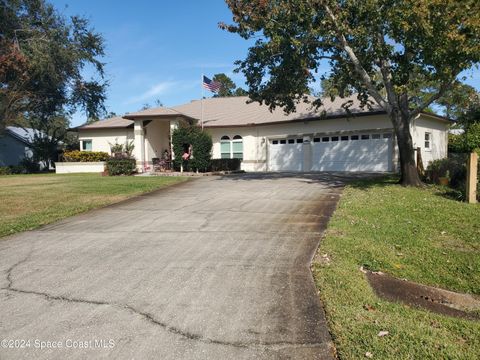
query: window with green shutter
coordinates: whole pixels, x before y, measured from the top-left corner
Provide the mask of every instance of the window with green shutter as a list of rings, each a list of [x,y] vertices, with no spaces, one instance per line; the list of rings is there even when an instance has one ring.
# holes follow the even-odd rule
[[[239,159],[243,159],[243,140],[241,136],[237,135],[235,136],[234,137],[232,143],[232,157],[235,158]]]
[[[229,159],[231,156],[231,142],[229,137],[227,136],[222,136],[220,143],[221,158],[224,159]]]

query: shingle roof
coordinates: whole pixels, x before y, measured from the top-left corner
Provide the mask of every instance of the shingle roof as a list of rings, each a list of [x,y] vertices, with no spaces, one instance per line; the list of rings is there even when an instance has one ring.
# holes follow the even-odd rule
[[[144,110],[136,112],[126,114],[123,118],[130,119],[138,118],[143,117],[149,117],[153,116],[157,117],[164,116],[181,116],[185,115],[171,108],[163,107],[158,107],[156,108],[151,108]]]
[[[287,114],[280,108],[270,111],[268,107],[255,102],[249,104],[247,95],[240,97],[229,97],[209,98],[203,100],[203,122],[205,127],[228,126],[241,126],[285,122],[296,120],[302,120],[323,117],[347,116],[347,110],[342,106],[348,102],[350,113],[370,113],[380,111],[380,107],[372,102],[372,108],[365,107],[361,109],[360,102],[355,95],[348,98],[337,98],[333,101],[329,98],[322,99],[324,104],[320,109],[314,109],[311,104],[316,98],[312,97],[309,98],[310,103],[306,103],[302,102],[297,105],[296,112]],[[198,120],[202,118],[202,100],[194,100],[189,103],[168,108],[164,107],[152,108],[137,112],[125,115],[124,118],[129,119],[155,117],[182,116]]]
[[[347,116],[347,111],[342,105],[350,101],[349,111],[354,114],[363,113],[369,113],[382,111],[379,106],[372,103],[370,108],[366,107],[360,108],[360,101],[354,96],[347,98],[337,98],[333,101],[328,98],[323,99],[323,106],[318,109],[313,108],[311,102],[316,99],[310,96],[309,103],[302,102],[297,104],[295,112],[287,114],[279,107],[272,111],[269,110],[268,106],[262,105],[256,102],[251,103],[247,103],[249,97],[228,97],[203,99],[203,122],[205,127],[226,126],[240,126],[260,124],[276,123],[324,117]],[[202,109],[201,100],[196,100],[186,104],[173,107],[176,110],[190,117],[197,119],[201,118]]]
[[[209,98],[203,100],[203,123],[205,127],[217,127],[242,126],[271,124],[312,119],[342,117],[346,117],[350,114],[365,115],[383,113],[382,109],[374,102],[370,101],[368,106],[361,107],[361,103],[355,94],[345,98],[336,97],[333,101],[329,98],[322,99],[323,105],[317,109],[313,108],[311,103],[316,99],[310,96],[308,103],[301,102],[297,104],[295,112],[287,114],[279,107],[272,111],[266,106],[256,102],[248,103],[249,98],[245,96],[239,97],[229,97]],[[88,125],[80,126],[79,129],[122,128],[132,127],[135,119],[147,119],[155,117],[164,117],[181,116],[186,118],[200,120],[202,116],[202,100],[194,100],[189,103],[176,106],[170,108],[162,107],[152,108],[127,114],[123,117],[115,117],[99,121]],[[442,118],[437,115],[431,115],[437,118]]]
[[[118,117],[114,117],[102,120],[89,124],[77,127],[79,128],[77,129],[90,129],[113,128],[126,128],[132,126],[133,126],[134,121],[130,120],[117,116]]]

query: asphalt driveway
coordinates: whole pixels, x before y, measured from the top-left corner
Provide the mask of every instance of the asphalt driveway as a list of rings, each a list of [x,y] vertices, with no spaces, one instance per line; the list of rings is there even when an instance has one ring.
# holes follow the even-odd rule
[[[203,178],[62,221],[46,227],[0,240],[0,339],[1,343],[0,359],[74,359],[97,358],[132,359],[330,359],[332,346],[322,309],[310,274],[309,265],[327,221],[337,202],[342,179],[328,175],[286,175],[272,174]]]

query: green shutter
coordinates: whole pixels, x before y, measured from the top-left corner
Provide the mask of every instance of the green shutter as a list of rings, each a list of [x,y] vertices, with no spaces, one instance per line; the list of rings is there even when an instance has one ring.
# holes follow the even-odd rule
[[[232,142],[233,158],[242,159],[243,159],[243,141],[241,140],[239,141],[234,141]]]
[[[222,141],[221,144],[221,158],[223,159],[230,158],[231,144],[231,142],[229,141]]]
[[[233,148],[233,152],[236,153],[243,153],[243,142],[241,141],[234,141],[233,143],[232,141]]]

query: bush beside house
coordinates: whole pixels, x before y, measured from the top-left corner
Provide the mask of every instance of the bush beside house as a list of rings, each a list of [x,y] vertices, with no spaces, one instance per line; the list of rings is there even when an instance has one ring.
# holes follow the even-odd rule
[[[105,152],[83,151],[69,151],[64,153],[63,157],[65,162],[70,163],[89,163],[104,162],[105,164],[104,170],[107,174],[112,176],[123,175],[131,175],[136,172],[136,160],[129,155],[133,146],[129,143],[127,150],[122,146],[115,144],[112,152],[112,156]]]
[[[64,162],[99,162],[108,160],[111,156],[105,152],[83,151],[75,150],[73,151],[68,151],[63,154]]]
[[[426,180],[429,182],[438,184],[440,182],[440,178],[448,178],[449,186],[455,191],[451,194],[458,199],[465,199],[467,171],[466,165],[468,156],[468,153],[450,153],[448,158],[432,161],[427,168],[426,173]],[[480,182],[477,182],[477,199],[480,200]],[[480,162],[479,160],[477,179],[480,179]],[[480,149],[478,152],[480,157]]]
[[[233,158],[235,159],[211,159],[210,164],[210,170],[214,172],[217,171],[236,171],[240,170],[241,164],[241,160],[237,158]]]
[[[106,161],[105,165],[105,169],[108,175],[112,176],[125,175],[131,175],[136,172],[136,160],[132,158],[111,158]]]
[[[198,127],[196,126],[182,126],[176,129],[175,129],[172,135],[172,143],[175,156],[173,160],[175,170],[178,170],[183,166],[183,170],[204,172],[208,170],[210,166],[211,152],[213,144],[211,136]],[[184,155],[188,153],[188,157]]]
[[[467,160],[470,152],[477,152],[480,158],[480,119],[478,119],[478,111],[474,109],[460,116],[459,121],[463,126],[464,132],[460,134],[449,134],[448,153],[448,158],[433,161],[428,165],[426,173],[427,181],[435,183],[439,183],[441,178],[447,178],[450,186],[454,191],[453,195],[459,199],[465,199],[466,195],[467,167]],[[477,178],[477,199],[480,200],[480,166],[479,160]]]
[[[29,174],[36,173],[40,172],[40,164],[32,159],[27,157],[23,158],[18,165],[0,166],[0,175],[6,175],[25,174]]]

